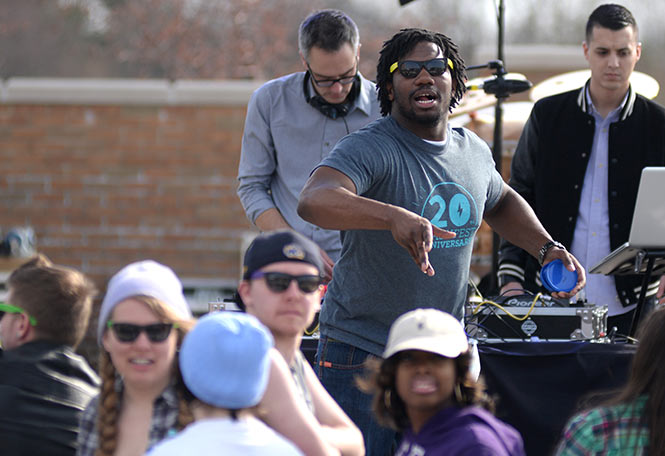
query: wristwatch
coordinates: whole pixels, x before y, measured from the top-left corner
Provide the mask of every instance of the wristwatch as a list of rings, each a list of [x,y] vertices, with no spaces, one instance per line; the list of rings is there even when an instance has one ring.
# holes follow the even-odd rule
[[[566,250],[565,246],[559,242],[552,240],[551,240],[547,242],[540,248],[538,257],[538,261],[541,266],[542,266],[546,255],[551,248],[556,247],[563,250]]]

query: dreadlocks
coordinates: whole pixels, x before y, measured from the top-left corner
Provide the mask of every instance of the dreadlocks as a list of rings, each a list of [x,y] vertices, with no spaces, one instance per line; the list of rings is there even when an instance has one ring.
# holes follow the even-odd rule
[[[391,112],[392,102],[389,98],[387,84],[393,81],[390,71],[390,66],[412,51],[418,43],[425,41],[433,43],[443,50],[444,56],[450,59],[454,65],[451,74],[454,90],[451,94],[449,110],[453,109],[461,99],[466,89],[465,83],[466,77],[465,65],[457,47],[450,38],[440,33],[433,32],[423,29],[409,28],[401,30],[389,40],[384,42],[377,67],[377,89],[382,115],[386,116]]]

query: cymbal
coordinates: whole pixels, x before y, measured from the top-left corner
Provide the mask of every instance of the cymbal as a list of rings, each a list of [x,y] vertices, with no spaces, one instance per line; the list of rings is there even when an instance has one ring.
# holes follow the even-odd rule
[[[479,109],[494,105],[496,102],[496,97],[485,93],[482,89],[478,89],[474,87],[482,87],[482,83],[485,78],[474,78],[466,82],[467,90],[464,96],[458,105],[453,110],[449,117],[458,116],[476,111]]]
[[[495,107],[487,107],[477,111],[461,115],[450,119],[450,123],[452,127],[464,127],[474,132],[483,139],[489,143],[493,141],[495,114]],[[503,104],[503,140],[518,140],[524,126],[529,116],[534,103],[532,102],[512,102]]]
[[[534,86],[531,90],[529,98],[533,101],[537,101],[542,98],[582,87],[591,76],[591,70],[580,70],[557,75],[547,79]],[[659,84],[657,80],[647,74],[635,71],[631,75],[630,81],[633,88],[636,92],[650,99],[655,98],[659,92]]]
[[[480,109],[495,105],[496,103],[496,97],[491,94],[487,94],[483,89],[483,85],[485,81],[490,81],[495,79],[491,76],[472,78],[466,82],[467,91],[460,103],[453,111],[449,117],[452,117],[469,113],[474,112]],[[526,76],[519,73],[506,73],[503,78],[509,79],[526,80]]]
[[[504,123],[509,122],[521,123],[524,124],[527,120],[533,107],[534,103],[530,101],[524,101],[520,102],[511,102],[503,103],[503,119]],[[480,121],[493,124],[495,120],[495,107],[489,107],[476,111],[475,118]]]

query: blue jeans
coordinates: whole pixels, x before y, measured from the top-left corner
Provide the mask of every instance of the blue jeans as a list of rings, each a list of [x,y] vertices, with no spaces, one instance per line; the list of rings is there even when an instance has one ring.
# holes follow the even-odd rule
[[[316,357],[316,369],[320,380],[329,393],[358,427],[363,434],[367,456],[388,456],[393,455],[396,448],[398,434],[391,429],[380,426],[375,420],[372,410],[372,396],[364,393],[356,386],[355,381],[356,377],[365,375],[364,360],[373,354],[339,341],[333,340],[325,336],[320,337]]]

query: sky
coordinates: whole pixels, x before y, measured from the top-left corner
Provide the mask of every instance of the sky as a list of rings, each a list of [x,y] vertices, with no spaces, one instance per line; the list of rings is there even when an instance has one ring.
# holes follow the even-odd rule
[[[652,39],[656,38],[660,39],[662,35],[662,21],[665,16],[665,2],[657,0],[653,1],[641,0],[615,1],[581,0],[504,0],[506,42],[513,42],[515,31],[527,23],[543,31],[554,31],[555,24],[560,20],[569,21],[574,18],[583,23],[594,8],[603,3],[616,2],[625,6],[633,13],[644,36]],[[378,17],[393,17],[409,12],[418,15],[424,15],[433,9],[445,12],[446,8],[462,4],[467,11],[462,13],[467,17],[475,17],[482,25],[482,30],[479,34],[481,38],[488,38],[497,34],[496,12],[498,8],[499,0],[468,0],[464,2],[457,0],[415,0],[404,6],[400,6],[398,0],[350,0],[359,7],[375,11]],[[578,36],[570,36],[570,44],[581,42],[583,29]]]

